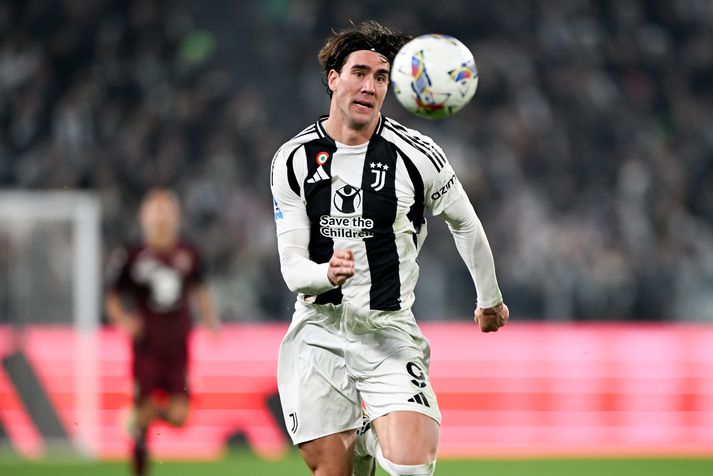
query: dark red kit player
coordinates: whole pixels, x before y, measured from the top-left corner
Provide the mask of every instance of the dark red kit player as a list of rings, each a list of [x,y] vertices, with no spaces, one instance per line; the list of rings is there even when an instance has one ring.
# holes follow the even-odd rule
[[[154,189],[146,193],[138,213],[143,237],[141,243],[115,251],[112,256],[111,273],[105,306],[109,320],[126,331],[132,338],[132,374],[135,386],[134,403],[130,428],[134,442],[132,454],[134,475],[145,476],[147,469],[147,429],[152,420],[158,417],[175,426],[181,426],[186,420],[189,408],[188,365],[188,337],[192,324],[192,305],[196,308],[208,329],[217,332],[218,323],[211,298],[204,281],[204,273],[199,254],[192,245],[180,239],[180,207],[176,196],[168,189]]]

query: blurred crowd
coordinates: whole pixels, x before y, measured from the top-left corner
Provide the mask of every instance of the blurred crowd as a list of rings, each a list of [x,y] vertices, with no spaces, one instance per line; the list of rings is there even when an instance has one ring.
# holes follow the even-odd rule
[[[278,146],[329,109],[316,54],[329,31],[369,18],[414,35],[435,32],[455,35],[473,50],[481,79],[474,101],[454,118],[436,123],[409,116],[389,97],[385,113],[433,137],[444,148],[482,219],[495,254],[500,283],[514,318],[562,320],[713,320],[713,2],[706,0],[634,1],[557,0],[548,2],[445,0],[440,1],[258,0],[239,1],[159,0],[7,0],[0,3],[0,188],[80,190],[96,192],[102,203],[104,253],[137,235],[135,209],[144,191],[155,184],[173,187],[183,200],[185,233],[197,242],[203,252],[223,320],[287,320],[293,300],[279,274],[268,180],[270,161]],[[432,218],[430,236],[420,258],[421,276],[415,311],[418,319],[470,319],[475,299],[473,285],[445,227]]]

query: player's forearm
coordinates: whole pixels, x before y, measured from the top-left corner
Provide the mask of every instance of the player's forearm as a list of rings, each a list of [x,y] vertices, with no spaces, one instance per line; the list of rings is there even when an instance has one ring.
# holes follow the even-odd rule
[[[212,331],[217,330],[219,326],[219,322],[215,311],[215,307],[208,288],[204,285],[199,285],[194,292],[194,300],[198,311],[205,326]]]
[[[472,277],[476,288],[478,299],[478,305],[483,308],[488,308],[500,304],[503,300],[498,286],[493,256],[487,237],[481,223],[468,199],[452,204],[444,213],[444,217],[453,236],[456,246]]]
[[[133,315],[129,312],[127,312],[123,305],[119,296],[115,292],[110,292],[105,299],[105,310],[109,321],[115,325],[127,329],[131,326],[131,320],[133,319]]]
[[[317,295],[335,288],[328,278],[329,263],[318,264],[310,259],[304,237],[304,230],[294,230],[278,236],[278,247],[283,278],[291,291],[310,295]],[[307,229],[307,242],[309,237]]]

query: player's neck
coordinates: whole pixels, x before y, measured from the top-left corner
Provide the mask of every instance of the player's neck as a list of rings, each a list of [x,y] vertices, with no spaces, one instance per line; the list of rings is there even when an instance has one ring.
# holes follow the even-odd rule
[[[155,251],[161,252],[169,250],[175,247],[177,241],[175,237],[171,236],[152,236],[146,238],[145,242],[147,246],[151,249]]]
[[[379,121],[378,114],[372,122],[362,127],[356,127],[340,116],[338,112],[331,111],[329,116],[324,123],[324,128],[331,138],[340,143],[347,145],[354,146],[363,144],[369,141],[374,133]]]

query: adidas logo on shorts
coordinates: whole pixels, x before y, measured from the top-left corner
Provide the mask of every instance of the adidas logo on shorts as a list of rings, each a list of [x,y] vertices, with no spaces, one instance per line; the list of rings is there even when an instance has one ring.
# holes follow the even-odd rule
[[[419,391],[419,393],[408,399],[407,401],[424,405],[427,407],[431,407],[427,399],[423,393]]]

